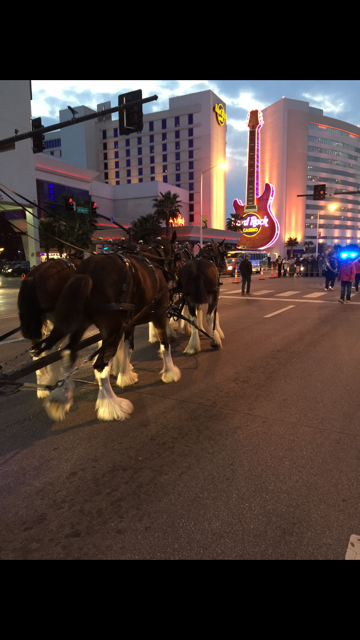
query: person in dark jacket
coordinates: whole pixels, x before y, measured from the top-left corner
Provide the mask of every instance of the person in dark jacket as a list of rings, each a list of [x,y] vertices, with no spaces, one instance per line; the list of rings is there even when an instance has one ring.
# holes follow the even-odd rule
[[[338,270],[338,264],[334,254],[334,252],[329,252],[325,257],[324,267],[325,275],[325,291],[333,290]]]
[[[250,292],[251,280],[252,268],[252,264],[249,259],[250,255],[246,254],[244,259],[240,262],[240,270],[242,277],[242,295],[245,295],[245,283],[247,286],[246,295],[252,295]]]

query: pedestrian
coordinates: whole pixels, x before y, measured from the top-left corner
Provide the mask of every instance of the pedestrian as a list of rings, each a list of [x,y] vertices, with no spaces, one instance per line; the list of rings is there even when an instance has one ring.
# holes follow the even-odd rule
[[[332,290],[334,286],[338,268],[338,264],[335,256],[333,252],[325,256],[324,266],[325,276],[325,291]]]
[[[240,272],[242,276],[242,295],[245,296],[245,284],[247,285],[246,294],[248,295],[252,295],[250,292],[251,280],[252,268],[252,264],[249,259],[250,255],[245,253],[245,258],[241,261],[240,266]]]
[[[290,277],[294,277],[296,269],[296,267],[294,262],[292,259],[289,269],[289,275]]]
[[[323,259],[321,254],[319,254],[318,257],[317,262],[318,260],[318,276],[320,277],[322,276],[323,268]]]
[[[353,287],[353,289],[354,287],[357,293],[359,289],[360,273],[360,257],[356,260],[355,265],[356,270],[355,277],[355,281]]]
[[[339,272],[338,279],[341,283],[341,292],[339,302],[342,303],[346,302],[349,303],[351,302],[351,291],[352,283],[354,279],[356,272],[356,268],[354,262],[347,258],[341,264]],[[346,301],[344,300],[345,296],[345,290],[346,292]]]
[[[301,276],[301,261],[299,257],[297,257],[295,261],[296,272],[296,276],[299,277]]]
[[[276,262],[278,266],[278,277],[281,277],[282,263],[283,262],[280,255],[279,255],[277,259],[276,258]]]

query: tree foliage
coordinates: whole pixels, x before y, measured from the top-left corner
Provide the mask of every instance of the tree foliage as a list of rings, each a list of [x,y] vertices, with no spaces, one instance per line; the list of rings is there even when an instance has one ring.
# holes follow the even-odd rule
[[[165,222],[166,230],[166,237],[170,236],[169,235],[169,224],[170,218],[175,220],[180,214],[179,210],[182,206],[179,200],[179,195],[175,193],[173,195],[170,190],[164,193],[160,192],[160,198],[158,197],[153,199],[153,207],[155,210],[155,214],[160,222]]]

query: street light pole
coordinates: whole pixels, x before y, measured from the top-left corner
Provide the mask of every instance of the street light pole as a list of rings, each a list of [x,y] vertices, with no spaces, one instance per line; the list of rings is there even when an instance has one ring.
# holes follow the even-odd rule
[[[206,170],[201,172],[200,196],[200,232],[199,236],[200,240],[199,245],[200,243],[200,248],[202,248],[202,242],[203,238],[202,229],[202,203],[203,181],[203,174],[217,167],[223,170],[227,167],[226,166],[224,162],[219,165],[217,164]]]

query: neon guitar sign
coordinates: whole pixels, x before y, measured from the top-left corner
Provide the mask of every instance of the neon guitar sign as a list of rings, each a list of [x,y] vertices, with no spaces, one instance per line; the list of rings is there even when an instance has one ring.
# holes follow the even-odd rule
[[[249,128],[248,161],[247,176],[247,192],[246,205],[243,204],[241,200],[236,199],[232,202],[235,213],[241,215],[241,235],[238,244],[247,249],[265,249],[273,245],[276,241],[280,232],[280,226],[271,209],[275,193],[274,186],[269,183],[265,184],[264,190],[261,196],[259,196],[260,139],[260,130],[263,124],[263,117],[261,111],[253,110],[248,115],[246,124]]]

